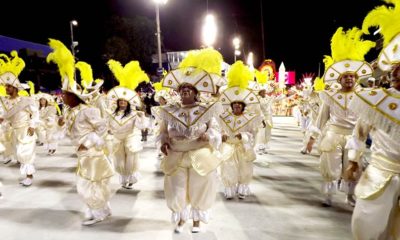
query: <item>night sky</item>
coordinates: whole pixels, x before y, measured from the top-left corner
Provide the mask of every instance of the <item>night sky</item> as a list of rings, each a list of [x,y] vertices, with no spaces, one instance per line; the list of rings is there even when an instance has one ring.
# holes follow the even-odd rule
[[[319,62],[323,70],[322,61],[323,55],[330,54],[330,39],[337,27],[342,26],[346,29],[356,26],[360,27],[364,16],[376,6],[381,5],[383,1],[373,0],[346,0],[324,1],[307,0],[299,1],[263,0],[263,5],[266,57],[274,60],[278,66],[283,60],[287,70],[295,70],[298,78],[304,72],[317,72]],[[49,37],[61,40],[69,47],[70,41],[69,20],[76,19],[80,25],[74,30],[75,40],[79,41],[79,58],[90,63],[99,61],[105,20],[112,15],[119,15],[127,17],[135,15],[141,15],[155,20],[155,9],[152,0],[91,0],[26,1],[12,0],[2,4],[2,20],[0,24],[0,35],[46,44]],[[246,53],[253,50],[255,57],[255,65],[258,66],[262,61],[262,45],[260,0],[208,0],[208,11],[215,14],[218,24],[219,33],[217,42],[214,47],[221,51],[226,62],[233,63],[233,52],[232,39],[235,34],[240,36],[242,40],[242,51]],[[203,19],[207,11],[207,0],[169,0],[168,4],[161,7],[161,29],[166,50],[177,51],[199,48],[201,44],[201,27]],[[371,61],[375,56],[368,56],[366,60]]]

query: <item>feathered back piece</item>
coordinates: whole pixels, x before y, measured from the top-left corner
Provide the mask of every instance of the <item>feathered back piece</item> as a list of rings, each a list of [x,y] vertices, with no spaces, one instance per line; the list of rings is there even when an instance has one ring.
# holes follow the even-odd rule
[[[53,39],[49,39],[49,43],[47,44],[54,50],[47,57],[47,62],[53,62],[58,65],[60,75],[63,81],[66,77],[68,78],[70,87],[73,87],[75,83],[74,76],[74,71],[75,61],[74,57],[67,47],[61,42],[61,41]]]
[[[368,52],[371,48],[375,47],[375,43],[371,41],[367,40],[365,41],[361,39],[362,32],[359,28],[354,27],[345,32],[344,32],[342,27],[339,27],[333,36],[331,40],[331,45],[332,57],[335,63],[336,62],[347,60],[364,61],[364,57]]]
[[[242,89],[246,89],[250,80],[253,80],[254,77],[252,71],[245,65],[244,65],[242,61],[236,61],[231,67],[227,75],[228,81],[228,87],[238,87]]]
[[[207,49],[196,50],[190,51],[180,64],[179,66],[180,68],[187,67],[194,67],[199,68],[206,71],[206,72],[211,73],[218,74],[216,75],[221,76],[222,65],[223,59],[222,55],[216,50],[212,48],[205,48]]]
[[[384,5],[377,7],[368,13],[364,20],[362,25],[362,29],[365,34],[369,34],[369,27],[379,27],[381,33],[383,37],[383,47],[386,47],[389,42],[400,32],[400,0],[383,0],[387,3],[393,5],[393,7],[389,7]]]
[[[161,80],[160,82],[154,83],[152,85],[154,88],[156,92],[160,92],[162,90],[169,90],[169,88],[161,86],[163,85],[163,83]]]
[[[313,88],[314,86],[314,91],[323,91],[325,88],[325,84],[322,78],[318,77],[316,77],[314,81]]]
[[[123,67],[120,62],[119,62],[115,60],[109,60],[107,63],[110,69],[114,75],[117,80],[120,82],[119,86],[128,88],[134,91],[139,84],[140,83],[146,81],[144,82],[149,82],[149,78],[147,74],[141,69],[138,61],[131,61],[128,63]]]
[[[80,72],[81,80],[81,86],[85,88],[85,89],[92,84],[93,80],[93,72],[91,67],[88,63],[81,61],[80,61],[76,63],[75,66]]]
[[[261,72],[257,70],[255,70],[255,74],[257,82],[260,84],[266,84],[268,79],[268,73],[266,72]]]
[[[0,96],[7,96],[6,90],[4,85],[0,85]]]
[[[323,61],[325,68],[325,72],[332,64],[333,66],[334,61],[332,57],[328,55],[324,55],[324,57]]]
[[[29,92],[30,96],[36,95],[35,94],[35,86],[33,82],[31,81],[27,81],[27,83],[29,86]]]
[[[0,75],[6,72],[10,72],[14,74],[17,78],[18,77],[20,73],[21,73],[25,66],[25,63],[23,59],[19,57],[17,51],[13,50],[15,51],[11,51],[10,56],[11,54],[11,58],[10,58],[5,54],[1,54],[0,57],[5,59],[0,59]]]

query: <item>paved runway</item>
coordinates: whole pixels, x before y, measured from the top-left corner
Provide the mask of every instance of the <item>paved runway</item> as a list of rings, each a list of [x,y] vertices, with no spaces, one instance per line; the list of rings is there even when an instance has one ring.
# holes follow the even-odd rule
[[[300,155],[302,134],[291,117],[275,117],[270,153],[258,158],[254,165],[254,176],[251,186],[253,195],[243,200],[236,199],[229,201],[224,200],[222,183],[213,209],[210,224],[204,225],[201,233],[190,233],[191,224],[187,223],[182,234],[173,234],[173,226],[170,222],[170,212],[165,203],[163,189],[163,175],[155,172],[156,150],[151,140],[147,143],[144,151],[141,155],[141,171],[142,177],[133,190],[118,190],[111,200],[113,215],[105,221],[90,227],[81,226],[84,206],[76,192],[75,183],[75,173],[76,161],[73,150],[68,141],[62,142],[55,156],[47,156],[43,148],[39,146],[36,160],[37,172],[32,186],[27,188],[19,185],[20,176],[18,166],[14,163],[0,166],[0,180],[3,184],[1,191],[4,197],[0,201],[0,240],[45,240],[49,239],[66,240],[117,240],[121,239],[156,240],[182,240],[187,239],[210,240],[276,240],[340,240],[351,239],[350,227],[351,209],[344,202],[345,195],[341,192],[334,197],[334,208],[323,208],[320,203],[322,198],[319,191],[321,179],[318,169],[318,156]]]

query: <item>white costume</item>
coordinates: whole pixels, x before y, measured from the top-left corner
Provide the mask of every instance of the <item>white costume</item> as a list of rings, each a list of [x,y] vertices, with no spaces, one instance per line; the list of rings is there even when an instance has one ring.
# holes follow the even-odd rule
[[[372,155],[370,163],[367,168],[363,173],[356,187],[357,202],[354,211],[352,221],[352,229],[355,239],[390,239],[392,234],[400,236],[398,228],[400,222],[397,220],[399,207],[398,202],[400,195],[400,145],[399,141],[400,127],[400,92],[393,88],[388,90],[383,89],[367,90],[361,91],[356,94],[350,106],[352,110],[361,115],[353,132],[353,139],[347,143],[347,148],[352,150],[361,151],[365,150],[365,142],[369,133],[372,140],[372,144],[371,149]],[[357,154],[355,153],[349,155],[352,161],[357,161]],[[361,167],[361,163],[357,164]]]
[[[21,174],[27,176],[27,178],[21,182],[25,186],[30,186],[32,183],[32,177],[28,177],[36,172],[34,166],[35,154],[36,136],[33,132],[31,136],[28,131],[34,130],[38,123],[39,119],[39,113],[34,100],[29,97],[24,97],[18,96],[12,99],[9,97],[0,97],[0,101],[4,112],[1,118],[9,123],[11,128],[10,141],[11,145],[5,147],[11,147],[12,156],[21,164],[20,169]],[[14,50],[11,54],[12,58],[5,61],[0,62],[0,81],[2,85],[10,85],[20,90],[23,89],[18,77],[25,65],[24,61],[18,57],[19,56]],[[5,140],[7,141],[8,137],[6,135]]]
[[[345,149],[346,141],[350,138],[358,116],[352,112],[347,106],[353,97],[355,82],[352,82],[352,88],[347,92],[333,88],[322,92],[319,95],[323,103],[320,110],[316,125],[321,135],[319,146],[320,155],[320,171],[324,181],[322,188],[323,193],[325,197],[323,204],[330,207],[332,203],[331,196],[335,193],[337,185],[340,180],[340,189],[348,194],[346,200],[350,205],[354,205],[354,200],[353,195],[356,182],[341,180],[342,174],[348,165],[347,150]],[[344,75],[357,78],[369,77],[372,73],[372,67],[366,62],[359,60],[350,59],[355,56],[362,59],[369,49],[374,46],[373,42],[360,40],[361,30],[354,28],[344,32],[342,28],[338,28],[332,38],[331,45],[332,54],[336,59],[327,56],[325,63],[329,63],[324,75],[324,83],[341,81]],[[350,73],[352,75],[345,75]],[[342,81],[349,81],[345,79]]]
[[[59,134],[57,134],[58,128],[58,123],[57,125],[58,118],[57,113],[57,109],[54,104],[54,100],[52,100],[52,95],[40,93],[35,95],[35,100],[36,98],[38,102],[41,98],[45,98],[47,102],[47,106],[41,108],[39,107],[40,124],[38,126],[37,130],[39,141],[46,144],[46,147],[49,151],[54,150],[54,152],[57,148],[58,142],[57,144]]]
[[[111,214],[109,203],[112,193],[110,186],[110,178],[114,175],[114,171],[104,152],[105,144],[103,138],[107,130],[106,120],[102,117],[99,109],[87,106],[86,104],[81,103],[69,109],[65,116],[65,120],[64,129],[72,141],[73,145],[75,145],[78,158],[77,171],[77,193],[81,196],[87,207],[86,220],[81,223],[84,225],[91,225],[101,221]],[[73,94],[84,102],[82,95],[82,91],[78,90],[78,85],[74,80],[74,58],[69,50],[59,40],[50,39],[49,45],[54,51],[47,56],[47,61],[52,61],[58,64],[60,73],[63,79],[62,84],[62,91]]]

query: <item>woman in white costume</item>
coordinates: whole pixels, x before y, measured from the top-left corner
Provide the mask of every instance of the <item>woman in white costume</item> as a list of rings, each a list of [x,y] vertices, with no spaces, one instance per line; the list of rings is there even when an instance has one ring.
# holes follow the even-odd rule
[[[34,96],[39,102],[39,111],[40,123],[37,130],[38,136],[40,143],[44,143],[48,151],[48,155],[52,155],[56,152],[57,146],[57,135],[58,127],[57,120],[58,122],[57,108],[55,105],[53,98],[50,94],[39,93]]]
[[[112,146],[110,156],[113,161],[116,172],[120,175],[120,182],[121,186],[127,189],[133,189],[133,184],[137,182],[140,176],[139,171],[139,153],[143,148],[141,140],[141,130],[148,127],[147,118],[144,117],[144,112],[136,111],[135,107],[140,107],[141,103],[140,98],[134,90],[140,82],[149,80],[147,75],[141,69],[138,61],[131,61],[123,67],[120,63],[114,60],[108,60],[109,67],[119,82],[119,86],[112,88],[108,93],[108,100],[111,108],[108,112],[108,132],[110,136],[106,138],[112,142]]]
[[[222,153],[224,161],[220,166],[220,173],[225,189],[225,195],[226,199],[231,199],[238,194],[239,199],[243,199],[250,194],[250,189],[249,184],[253,176],[253,161],[257,159],[254,149],[255,136],[258,128],[262,120],[260,115],[251,109],[251,105],[259,105],[257,95],[247,88],[248,81],[254,77],[249,68],[245,66],[240,60],[232,65],[228,73],[228,88],[221,93],[220,101],[225,107],[225,112],[219,116],[219,120],[222,131]]]
[[[200,231],[200,221],[207,223],[209,219],[209,211],[215,201],[218,184],[216,170],[220,162],[214,152],[221,142],[221,137],[216,118],[222,111],[222,107],[218,102],[211,104],[200,103],[199,92],[215,93],[216,87],[211,77],[204,69],[220,74],[222,58],[219,52],[212,49],[204,49],[200,51],[191,52],[184,60],[179,68],[168,73],[163,81],[163,86],[178,90],[181,98],[181,103],[161,107],[160,114],[161,123],[160,130],[161,151],[165,154],[161,167],[165,175],[164,180],[164,188],[167,204],[172,212],[172,220],[176,225],[175,232],[179,233],[183,231],[184,224],[189,218],[193,218],[193,225],[192,232],[196,233]]]
[[[111,211],[109,201],[112,195],[112,190],[110,186],[110,179],[114,175],[114,171],[104,152],[105,144],[103,138],[107,131],[107,126],[106,122],[102,117],[99,109],[86,105],[85,100],[82,96],[82,92],[78,89],[78,85],[74,80],[74,57],[65,45],[58,40],[50,39],[49,45],[54,51],[47,56],[47,62],[53,61],[58,65],[60,74],[63,80],[62,82],[63,98],[64,102],[69,108],[68,112],[65,114],[65,118],[61,118],[58,123],[63,127],[75,147],[78,158],[77,175],[77,192],[86,205],[87,209],[85,216],[87,218],[81,223],[85,226],[92,225],[102,221],[111,215]]]

